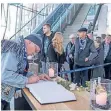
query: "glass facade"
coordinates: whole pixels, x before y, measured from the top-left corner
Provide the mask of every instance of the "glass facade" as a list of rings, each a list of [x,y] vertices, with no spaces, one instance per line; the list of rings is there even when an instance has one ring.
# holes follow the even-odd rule
[[[46,19],[46,17],[59,5],[57,4],[37,4],[33,3],[29,4],[13,3],[9,3],[11,4],[1,4],[2,13],[1,14],[1,26],[2,36],[1,40],[3,37],[8,39],[13,35],[16,33],[18,33],[13,37],[16,37],[22,35],[26,36],[31,33],[34,29],[35,27],[39,26],[42,22],[42,21]],[[29,21],[31,21],[22,29],[21,29],[23,26]],[[21,30],[21,32],[20,30],[19,32],[20,28]]]

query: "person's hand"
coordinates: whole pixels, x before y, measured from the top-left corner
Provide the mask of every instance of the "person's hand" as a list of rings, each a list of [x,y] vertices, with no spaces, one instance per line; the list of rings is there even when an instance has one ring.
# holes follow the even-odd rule
[[[90,59],[87,58],[85,58],[85,62],[86,62]]]
[[[51,78],[46,74],[41,74],[40,76],[39,74],[39,79],[42,80],[51,80]]]
[[[15,99],[16,99],[20,97],[22,97],[22,95],[21,90],[17,90],[16,92],[15,90],[15,97],[14,95]]]
[[[38,78],[40,77],[35,74],[31,76],[28,78],[28,84],[30,84],[38,82],[40,79]]]
[[[73,58],[72,53],[71,55],[70,53],[69,58]]]

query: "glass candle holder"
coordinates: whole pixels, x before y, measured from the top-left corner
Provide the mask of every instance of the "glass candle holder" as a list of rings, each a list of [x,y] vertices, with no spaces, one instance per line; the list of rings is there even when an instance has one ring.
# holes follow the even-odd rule
[[[58,76],[58,63],[54,62],[47,62],[46,67],[46,71],[50,78],[54,78]]]
[[[34,73],[32,74],[38,74],[38,64],[36,63],[29,63],[29,71],[32,72]]]
[[[111,110],[111,80],[100,78],[94,78],[96,79],[91,79],[90,84],[90,105],[93,110]]]

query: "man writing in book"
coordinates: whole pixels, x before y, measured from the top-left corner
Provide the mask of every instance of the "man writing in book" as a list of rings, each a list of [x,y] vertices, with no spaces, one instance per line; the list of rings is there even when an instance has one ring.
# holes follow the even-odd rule
[[[1,93],[1,104],[2,110],[10,110],[10,104],[9,104],[16,91],[17,88],[23,88],[28,84],[30,84],[38,82],[40,80],[50,80],[49,76],[45,74],[42,74],[38,76],[37,74],[33,74],[30,72],[28,72],[28,63],[27,56],[32,55],[36,53],[39,53],[41,49],[42,45],[41,38],[41,36],[36,34],[30,34],[30,35],[24,38],[22,37],[20,37],[15,40],[2,40],[2,48],[1,53],[2,51],[1,60],[1,65],[2,63],[1,72],[1,88],[2,86]]]

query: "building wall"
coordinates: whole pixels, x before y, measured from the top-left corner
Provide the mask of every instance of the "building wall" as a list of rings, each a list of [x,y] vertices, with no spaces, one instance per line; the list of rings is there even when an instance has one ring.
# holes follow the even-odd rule
[[[102,35],[100,34],[106,34],[107,30],[107,18],[108,10],[108,6],[107,5],[103,5],[100,12],[98,19],[98,28],[97,35],[100,36]]]

